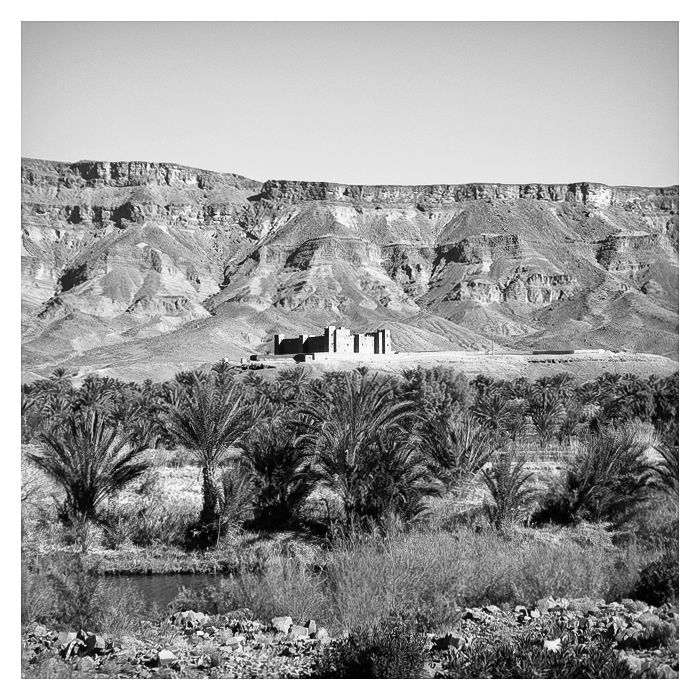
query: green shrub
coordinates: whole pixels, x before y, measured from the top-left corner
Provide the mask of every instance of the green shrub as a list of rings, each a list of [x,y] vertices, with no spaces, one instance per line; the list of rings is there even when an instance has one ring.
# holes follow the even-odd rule
[[[610,642],[601,640],[587,643],[578,643],[574,637],[566,636],[559,638],[560,644],[557,651],[549,651],[544,645],[546,637],[538,632],[501,640],[476,640],[462,653],[453,654],[446,670],[448,678],[485,678],[516,679],[531,678],[602,679],[629,678],[631,674],[627,664],[616,655]]]
[[[482,472],[482,478],[488,490],[491,500],[485,504],[485,512],[492,525],[499,531],[507,530],[523,522],[528,515],[535,501],[537,491],[533,485],[534,475],[525,469],[525,457],[516,457],[513,451],[493,455],[491,462],[491,466]]]
[[[635,509],[647,496],[646,479],[641,462],[643,454],[650,444],[648,437],[640,426],[631,424],[619,429],[604,429],[581,440],[576,441],[563,479],[553,487],[543,501],[542,508],[532,517],[535,523],[549,522],[572,524],[583,521],[606,522],[619,526],[632,517]]]
[[[389,612],[368,628],[353,629],[347,637],[333,643],[324,653],[316,669],[315,675],[320,678],[382,679],[408,679],[417,678],[422,675],[427,637],[415,617],[405,613]]]
[[[114,503],[107,507],[102,516],[104,528],[103,541],[108,548],[116,548],[125,544],[133,544],[137,546],[147,546],[158,544],[181,546],[185,544],[186,529],[196,516],[190,507],[177,504],[165,503],[161,494],[152,494],[142,499],[137,503]]]
[[[633,597],[644,601],[649,604],[658,606],[664,603],[677,603],[679,592],[679,560],[677,551],[669,551],[662,557],[648,564],[641,570],[638,581],[633,592]]]

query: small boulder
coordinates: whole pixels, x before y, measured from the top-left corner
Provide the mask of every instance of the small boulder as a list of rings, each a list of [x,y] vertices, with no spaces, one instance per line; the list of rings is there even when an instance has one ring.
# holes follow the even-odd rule
[[[640,601],[629,599],[622,599],[621,602],[624,605],[625,609],[631,612],[644,612],[648,609],[648,605]]]
[[[95,662],[90,656],[86,656],[79,659],[76,665],[76,669],[81,672],[84,673],[91,671],[95,668]]]
[[[680,674],[676,671],[668,664],[661,664],[656,670],[656,674],[657,678],[666,679],[678,679]]]
[[[158,664],[161,666],[170,666],[177,662],[177,658],[175,654],[169,650],[165,649],[158,652]]]
[[[64,631],[59,633],[57,641],[62,647],[67,645],[73,641],[77,638],[77,633],[73,632],[68,632]]]
[[[316,622],[314,620],[310,620],[307,626],[309,635],[313,636],[316,634],[317,628]]]
[[[289,631],[290,636],[294,639],[304,638],[309,636],[309,629],[306,627],[298,625],[292,625]]]
[[[498,606],[494,605],[489,605],[485,607],[485,610],[492,614],[496,615],[501,613],[502,612],[500,608]]]
[[[284,634],[288,633],[291,626],[292,626],[293,622],[292,618],[288,616],[278,617],[272,618],[271,623],[274,628],[278,631]]]
[[[570,600],[568,607],[569,610],[585,614],[598,612],[599,607],[596,601],[590,598],[585,597]]]
[[[552,596],[548,596],[547,598],[543,598],[537,601],[536,607],[541,614],[547,613],[551,609],[557,606],[556,602]]]
[[[330,636],[325,628],[321,627],[316,631],[315,638],[323,643],[325,641],[330,643]]]

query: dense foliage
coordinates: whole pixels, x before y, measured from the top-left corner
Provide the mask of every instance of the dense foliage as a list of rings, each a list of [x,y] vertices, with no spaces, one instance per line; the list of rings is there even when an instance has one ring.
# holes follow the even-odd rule
[[[407,370],[401,378],[383,376],[368,371],[330,372],[314,379],[303,365],[279,372],[274,379],[265,379],[260,372],[236,368],[222,360],[208,371],[180,372],[173,381],[132,383],[91,375],[76,387],[64,371],[22,387],[22,435],[37,465],[65,487],[64,514],[97,519],[102,501],[146,469],[136,458],[146,446],[185,449],[202,470],[202,509],[190,535],[195,544],[213,545],[230,522],[270,529],[310,526],[328,532],[340,524],[371,528],[391,518],[408,523],[423,513],[427,496],[445,496],[480,480],[488,493],[483,514],[498,530],[523,521],[535,511],[534,522],[574,523],[584,521],[623,523],[653,494],[662,492],[678,499],[678,373],[664,378],[609,374],[581,384],[571,374],[507,381],[480,376],[470,381],[460,373],[442,368]],[[548,494],[536,494],[525,462],[553,451],[568,465]],[[311,515],[304,509],[310,495],[320,489],[333,497],[324,514]],[[648,460],[652,446],[658,459]]]

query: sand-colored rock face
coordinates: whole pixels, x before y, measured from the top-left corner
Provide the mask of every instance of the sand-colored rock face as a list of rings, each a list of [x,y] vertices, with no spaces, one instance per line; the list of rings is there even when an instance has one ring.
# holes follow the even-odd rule
[[[501,185],[360,186],[317,182],[255,181],[236,175],[215,173],[172,164],[137,162],[91,162],[63,163],[26,159],[22,163],[23,306],[25,371],[42,372],[62,363],[96,368],[118,354],[123,365],[156,357],[178,367],[268,350],[274,332],[312,334],[328,323],[368,332],[381,325],[392,328],[398,350],[483,349],[490,346],[492,334],[499,348],[598,347],[677,355],[678,188],[613,187],[596,183]]]

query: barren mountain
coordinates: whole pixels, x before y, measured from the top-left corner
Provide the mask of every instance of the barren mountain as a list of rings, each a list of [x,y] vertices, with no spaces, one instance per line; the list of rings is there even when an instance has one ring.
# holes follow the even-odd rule
[[[357,332],[390,327],[396,350],[485,349],[494,335],[497,349],[602,348],[678,356],[678,188],[613,187],[589,182],[564,185],[502,185],[366,186],[280,181],[264,182],[165,163],[86,162],[64,163],[27,159],[22,162],[23,371],[26,378],[47,374],[60,364],[81,370],[136,366],[141,370],[191,367],[226,356],[233,358],[270,350],[273,333],[315,333],[328,323],[347,325]]]

